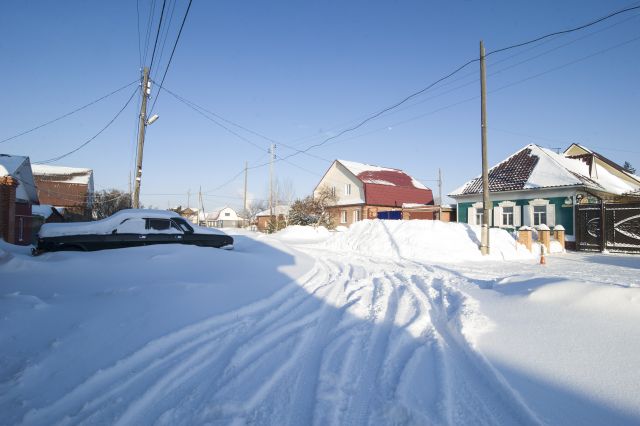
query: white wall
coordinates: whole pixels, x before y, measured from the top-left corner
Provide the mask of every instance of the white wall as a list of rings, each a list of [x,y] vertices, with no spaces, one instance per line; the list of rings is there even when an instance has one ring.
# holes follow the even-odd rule
[[[338,199],[338,205],[360,204],[364,203],[364,187],[362,182],[358,179],[343,166],[337,162],[334,162],[319,183],[314,192],[314,197],[318,190],[324,186],[335,187],[335,192]],[[345,193],[347,184],[351,184],[351,194],[349,195]]]

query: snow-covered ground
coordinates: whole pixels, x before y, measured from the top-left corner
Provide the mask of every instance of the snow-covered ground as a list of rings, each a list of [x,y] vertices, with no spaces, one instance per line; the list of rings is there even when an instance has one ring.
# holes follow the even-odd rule
[[[477,252],[477,227],[424,221],[403,222],[364,221],[340,233],[330,233],[323,229],[290,228],[272,236],[236,232],[234,252],[180,245],[143,247],[88,253],[60,252],[31,257],[25,249],[0,244],[0,424],[381,424],[640,424],[640,273],[640,256],[565,253],[548,256],[546,266],[513,242],[505,231],[493,232],[494,254],[485,260]]]

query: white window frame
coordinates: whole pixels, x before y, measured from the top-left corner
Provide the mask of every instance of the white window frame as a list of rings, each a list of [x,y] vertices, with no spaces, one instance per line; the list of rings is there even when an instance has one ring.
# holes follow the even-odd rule
[[[539,207],[544,206],[545,208],[546,219],[544,224],[552,228],[556,224],[555,219],[555,205],[549,202],[549,200],[545,199],[537,198],[529,201],[529,205],[525,207],[525,211],[524,215],[525,221],[525,225],[530,226],[537,226],[535,223],[534,207]]]
[[[360,210],[354,210],[353,213],[353,221],[354,223],[359,221],[361,220],[360,215]]]
[[[467,220],[469,224],[481,226],[483,221],[478,222],[478,218],[483,216],[483,203],[484,202],[480,201],[472,204],[468,211],[469,216]],[[492,225],[493,213],[492,209],[489,209],[489,216],[488,221],[490,228]],[[472,216],[470,215],[473,214],[473,219],[471,220]]]
[[[351,189],[352,191],[351,183],[346,183],[345,186],[345,195],[351,195]]]
[[[513,228],[521,226],[521,207],[517,205],[514,201],[503,201],[498,203],[498,205],[493,208],[493,212],[494,226],[506,228]],[[509,224],[505,223],[504,219],[504,208],[513,208],[513,223]]]
[[[340,223],[342,224],[346,224],[348,219],[347,212],[346,210],[341,210],[341,218]]]

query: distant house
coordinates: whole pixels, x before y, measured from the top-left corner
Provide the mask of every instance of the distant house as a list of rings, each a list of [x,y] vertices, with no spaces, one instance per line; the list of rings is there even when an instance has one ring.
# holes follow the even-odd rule
[[[65,219],[72,220],[83,220],[90,219],[93,206],[94,185],[92,169],[33,164],[32,169],[38,193],[38,197],[43,204],[48,204],[64,210]]]
[[[209,227],[226,228],[239,228],[247,225],[249,221],[239,216],[237,212],[231,207],[225,206],[226,207],[219,208],[206,214],[205,226]]]
[[[342,225],[349,225],[365,218],[372,219],[392,214],[386,212],[397,212],[398,217],[402,217],[402,207],[409,203],[413,205],[433,205],[433,195],[431,190],[401,170],[342,160],[335,160],[320,181],[314,190],[314,197],[324,187],[330,188],[337,198],[336,205],[330,209],[335,224]]]
[[[10,243],[24,245],[32,244],[32,206],[39,204],[36,188],[31,169],[29,157],[0,154],[0,237]]]
[[[290,209],[290,206],[286,205],[276,205],[273,209],[273,215],[270,209],[264,210],[256,215],[256,227],[259,232],[268,232],[270,223],[286,224]],[[281,228],[281,226],[277,226],[277,228]]]
[[[183,210],[180,208],[173,209],[192,223],[197,225],[206,227],[229,228],[237,228],[249,225],[248,221],[238,215],[236,211],[230,207],[226,206],[207,212],[192,208],[187,208]]]
[[[628,173],[619,165],[597,153],[577,144],[572,145],[561,154],[530,143],[500,163],[491,168],[489,172],[489,184],[490,198],[493,205],[489,220],[490,226],[512,229],[523,225],[532,226],[544,224],[550,227],[561,224],[565,229],[570,242],[576,232],[574,220],[576,203],[597,203],[603,201],[614,202],[639,201],[634,192],[640,190],[640,177]],[[482,177],[475,177],[448,195],[456,200],[458,208],[458,221],[471,224],[481,224],[483,215],[482,206]]]

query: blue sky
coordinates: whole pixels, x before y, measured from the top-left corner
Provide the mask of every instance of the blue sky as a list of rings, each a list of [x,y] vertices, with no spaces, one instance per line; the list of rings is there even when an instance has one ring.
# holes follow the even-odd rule
[[[232,121],[278,142],[277,155],[285,156],[294,152],[284,145],[305,148],[424,87],[477,55],[481,38],[489,51],[587,22],[621,8],[640,4],[621,1],[454,1],[450,2],[394,1],[254,2],[250,1],[194,1],[165,83],[167,89]],[[489,57],[488,62],[488,128],[490,164],[496,163],[528,143],[563,149],[573,142],[581,143],[620,163],[628,161],[640,170],[640,11],[634,11],[581,31]],[[74,2],[25,1],[4,3],[0,15],[0,42],[2,87],[0,141],[56,117],[138,79],[140,64],[136,1]],[[310,193],[333,159],[338,158],[403,169],[437,191],[437,168],[442,168],[445,194],[480,173],[480,116],[478,67],[476,63],[446,82],[393,112],[317,149],[275,164],[277,179],[292,183],[299,198]],[[252,143],[248,143],[214,124],[163,91],[154,108],[161,118],[148,128],[143,166],[142,203],[160,208],[186,203],[189,189],[193,207],[199,187],[205,192],[205,208],[242,205],[243,176],[221,187],[242,170],[245,161],[257,166],[267,161],[269,141],[225,123]],[[133,93],[132,86],[66,119],[0,145],[0,152],[27,155],[34,161],[49,159],[76,148],[106,125]],[[127,188],[129,173],[133,168],[139,98],[137,94],[114,124],[86,147],[54,164],[94,168],[96,188]],[[163,55],[151,75],[160,79],[188,1],[177,0]],[[269,167],[260,167],[249,171],[249,193],[255,198],[267,198]],[[152,0],[138,0],[143,45]],[[156,0],[153,41],[162,0]],[[167,0],[168,12],[175,2]]]

